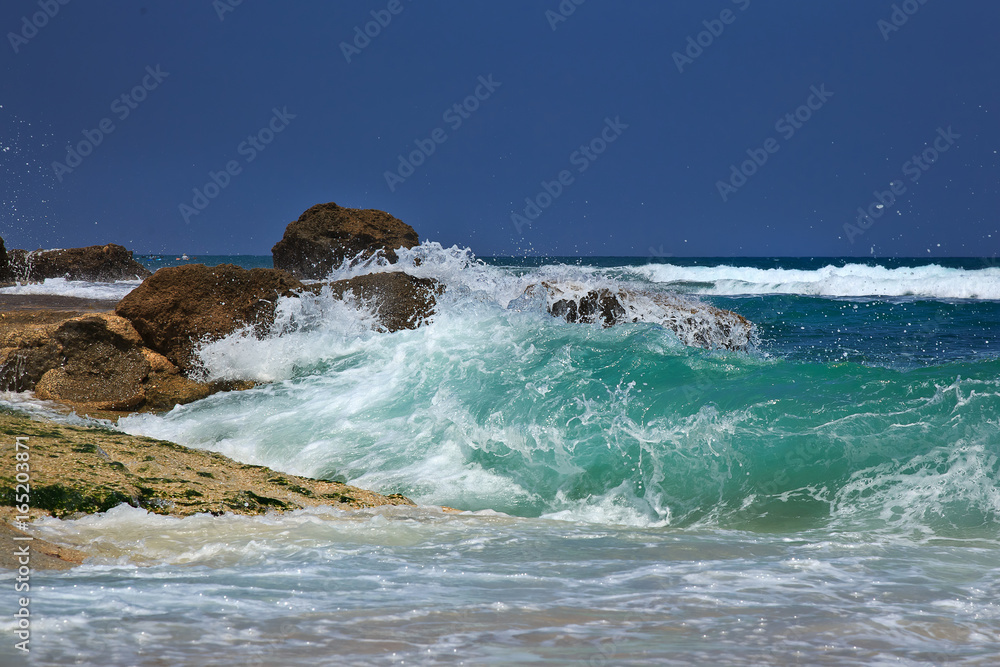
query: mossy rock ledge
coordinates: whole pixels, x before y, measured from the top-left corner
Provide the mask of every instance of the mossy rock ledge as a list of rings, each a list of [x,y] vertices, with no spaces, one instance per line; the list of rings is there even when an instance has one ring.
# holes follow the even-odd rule
[[[0,467],[0,516],[17,528],[17,516],[14,440],[18,435],[27,437],[30,490],[30,517],[51,516],[64,519],[108,510],[123,503],[159,514],[182,517],[200,513],[254,515],[324,505],[352,509],[391,505],[414,505],[412,501],[400,495],[386,496],[336,482],[317,480],[286,474],[261,466],[242,464],[215,452],[191,449],[166,441],[128,435],[116,431],[35,420],[11,411],[0,409],[0,438],[8,465]]]

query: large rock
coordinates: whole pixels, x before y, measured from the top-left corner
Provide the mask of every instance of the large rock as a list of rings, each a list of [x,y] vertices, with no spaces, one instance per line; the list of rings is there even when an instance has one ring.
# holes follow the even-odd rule
[[[138,408],[145,400],[144,384],[152,369],[141,348],[141,339],[130,323],[123,318],[108,314],[95,314],[90,316],[68,320],[56,329],[51,338],[61,347],[62,363],[44,374],[35,387],[36,396],[44,400],[53,400],[72,405],[83,411],[123,411]]]
[[[162,354],[184,371],[193,366],[193,350],[200,341],[219,339],[248,325],[260,333],[272,325],[278,297],[293,296],[305,286],[283,271],[272,269],[244,269],[234,265],[205,266],[198,263],[160,269],[119,302],[115,313],[130,321],[148,347]]]
[[[373,209],[351,209],[341,207],[334,203],[314,205],[286,227],[283,237],[272,249],[274,268],[285,270],[299,278],[322,279],[345,260],[358,256],[369,257],[380,249],[390,262],[398,261],[395,250],[401,247],[410,248],[419,244],[419,239],[413,228],[387,213]]]
[[[81,313],[67,311],[33,310],[0,313],[0,391],[34,391],[38,398],[58,402],[80,413],[108,416],[139,410],[167,411],[178,405],[199,400],[217,392],[250,388],[255,383],[244,381],[203,383],[184,377],[178,368],[164,356],[144,346],[141,337],[128,320],[107,312]]]
[[[27,251],[14,249],[8,252],[9,270],[14,279],[24,281],[39,281],[49,278],[65,278],[70,280],[107,281],[143,279],[151,275],[150,271],[133,259],[132,252],[119,245],[108,244],[101,246],[90,246],[81,248]]]
[[[709,349],[745,350],[753,342],[755,335],[753,324],[738,314],[695,301],[684,299],[676,295],[619,288],[604,288],[594,289],[571,283],[542,282],[525,289],[525,297],[543,296],[549,313],[572,323],[599,323],[604,327],[631,322],[651,322],[672,330],[684,344]]]
[[[334,296],[344,298],[347,293],[352,293],[356,298],[373,306],[380,322],[386,331],[392,332],[404,329],[414,329],[424,322],[433,314],[436,301],[435,296],[442,293],[443,285],[436,280],[425,278],[417,278],[401,272],[390,272],[370,274],[333,282],[328,284]],[[318,290],[313,285],[313,292]]]

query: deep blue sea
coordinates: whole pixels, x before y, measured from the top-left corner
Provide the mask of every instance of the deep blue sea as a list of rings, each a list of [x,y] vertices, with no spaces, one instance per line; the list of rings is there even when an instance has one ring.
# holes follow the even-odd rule
[[[411,497],[422,507],[351,512],[325,508],[261,517],[161,517],[126,506],[73,521],[45,520],[34,529],[40,537],[85,547],[95,556],[74,571],[38,574],[32,606],[36,665],[384,665],[388,664],[773,665],[996,665],[1000,656],[1000,267],[994,259],[476,258],[467,251],[428,243],[400,254],[402,269],[447,285],[432,322],[417,330],[380,334],[368,304],[315,296],[282,300],[272,332],[261,340],[242,333],[201,346],[204,378],[247,378],[263,383],[249,391],[219,394],[161,415],[133,415],[116,428],[223,453],[241,461]],[[746,352],[685,346],[649,299],[664,294],[735,311],[755,323],[756,343]],[[557,320],[524,290],[543,281],[581,289],[620,288],[633,295],[639,321],[607,328]],[[118,298],[137,284],[49,283],[12,289]],[[188,260],[270,267],[270,257],[202,257]],[[3,404],[54,415],[30,395],[5,394]],[[377,265],[341,267],[333,279],[387,268]],[[184,262],[171,256],[138,258],[152,268]]]

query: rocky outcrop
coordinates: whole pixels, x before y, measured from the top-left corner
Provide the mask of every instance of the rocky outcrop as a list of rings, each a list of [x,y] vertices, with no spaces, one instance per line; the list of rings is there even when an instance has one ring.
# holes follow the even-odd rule
[[[144,346],[138,333],[128,320],[109,313],[78,313],[70,311],[31,310],[0,313],[0,391],[34,391],[39,399],[56,401],[79,413],[105,417],[138,410],[166,411],[177,405],[193,402],[218,391],[247,388],[254,385],[249,382],[203,383],[184,377],[178,368],[162,355]]]
[[[185,516],[208,512],[214,514],[230,513],[251,515],[323,505],[346,509],[391,505],[413,505],[412,501],[400,495],[386,496],[336,482],[311,479],[282,473],[260,466],[243,464],[213,452],[191,449],[172,443],[109,430],[38,421],[9,412],[0,414],[0,430],[28,437],[31,449],[31,503],[27,515],[17,511],[15,470],[12,464],[0,470],[0,518],[13,523],[16,529],[41,516],[71,517],[79,514],[106,511],[123,503],[159,514]]]
[[[119,302],[115,313],[131,322],[147,347],[163,355],[182,370],[189,370],[194,365],[193,352],[199,342],[218,339],[249,325],[260,333],[272,325],[278,297],[293,296],[304,288],[303,284],[283,271],[271,269],[244,269],[233,265],[205,266],[198,263],[160,269]]]
[[[391,332],[403,329],[414,329],[424,322],[433,314],[436,301],[435,297],[443,292],[444,286],[436,280],[424,278],[417,278],[401,272],[368,274],[327,284],[335,297],[343,298],[349,291],[358,299],[373,306],[380,322],[386,331]]]
[[[687,300],[675,295],[618,288],[605,288],[591,289],[578,284],[543,282],[527,287],[525,297],[542,296],[550,313],[571,323],[599,323],[605,327],[630,322],[651,322],[672,330],[684,344],[710,349],[746,350],[755,336],[753,324],[738,314],[695,301]]]
[[[286,227],[283,237],[272,249],[274,267],[287,271],[297,277],[307,279],[322,279],[345,260],[358,256],[369,257],[380,250],[389,262],[397,261],[395,250],[401,247],[410,248],[419,244],[419,239],[413,228],[387,213],[379,210],[343,208],[334,203],[314,205]]]
[[[8,252],[9,270],[12,279],[26,282],[43,280],[49,278],[65,278],[69,280],[103,281],[129,280],[142,279],[151,275],[150,271],[133,259],[132,252],[119,245],[108,244],[101,246],[90,246],[81,248],[27,251],[14,249]]]

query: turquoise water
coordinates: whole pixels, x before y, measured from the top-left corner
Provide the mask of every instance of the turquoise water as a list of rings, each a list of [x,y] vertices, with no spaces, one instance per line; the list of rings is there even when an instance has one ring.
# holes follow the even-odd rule
[[[291,472],[341,480],[387,493],[403,493],[427,507],[346,513],[323,508],[280,516],[170,519],[123,507],[101,516],[42,523],[39,534],[96,550],[93,561],[69,573],[46,574],[36,598],[38,664],[90,664],[100,654],[105,664],[796,664],[994,664],[1000,649],[1000,283],[1000,271],[990,260],[908,261],[700,259],[476,260],[465,252],[429,244],[401,255],[406,271],[440,279],[449,287],[431,325],[412,331],[378,334],[365,304],[344,304],[320,295],[282,302],[272,334],[261,340],[236,335],[201,348],[205,378],[251,378],[267,383],[249,391],[217,395],[163,415],[129,416],[118,427]],[[540,280],[591,287],[620,286],[638,293],[674,293],[740,313],[757,325],[757,344],[744,353],[687,348],[649,309],[638,322],[607,328],[556,321],[523,291]],[[335,278],[381,268],[342,268]],[[30,397],[8,397],[8,402],[31,406]]]

